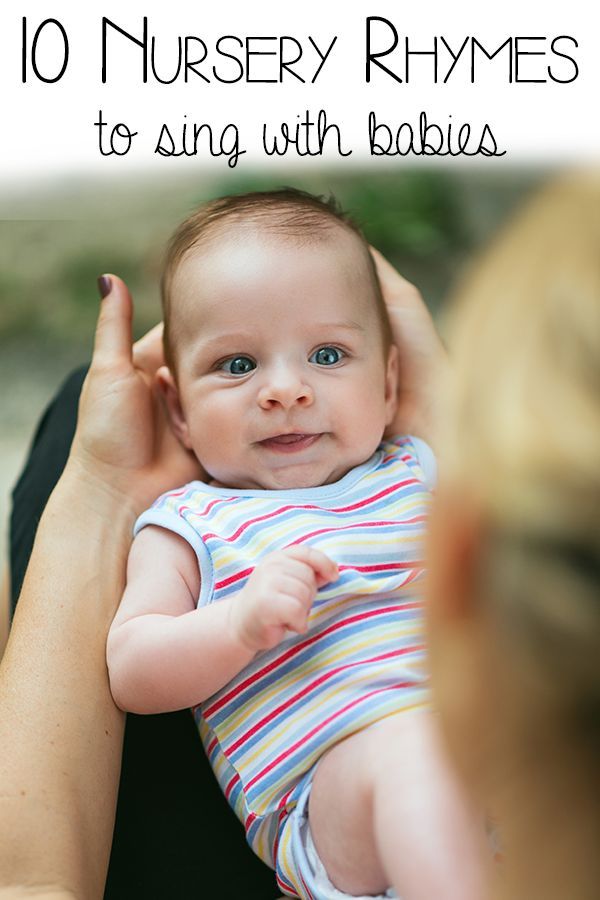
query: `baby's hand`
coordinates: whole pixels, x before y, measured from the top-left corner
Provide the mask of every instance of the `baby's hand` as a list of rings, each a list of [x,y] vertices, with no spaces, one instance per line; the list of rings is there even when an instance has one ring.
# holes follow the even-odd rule
[[[302,633],[306,631],[309,613],[318,588],[338,578],[338,566],[322,552],[304,544],[273,552],[257,565],[244,588],[233,600],[231,609],[230,622],[236,636],[244,645],[253,651],[269,649],[281,642],[288,631]]]

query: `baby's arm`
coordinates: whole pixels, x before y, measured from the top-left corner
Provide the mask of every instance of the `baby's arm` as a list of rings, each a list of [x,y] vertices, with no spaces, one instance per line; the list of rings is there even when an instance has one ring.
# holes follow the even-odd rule
[[[258,651],[272,647],[281,641],[289,629],[299,632],[305,631],[308,614],[318,587],[337,576],[337,567],[323,554],[311,547],[295,547],[269,555],[255,569],[242,591],[216,603],[196,608],[200,579],[197,560],[191,547],[179,536],[161,528],[148,525],[134,540],[128,561],[127,586],[108,637],[107,656],[113,698],[121,708],[138,713],[164,712],[195,705],[218,691],[246,666]]]

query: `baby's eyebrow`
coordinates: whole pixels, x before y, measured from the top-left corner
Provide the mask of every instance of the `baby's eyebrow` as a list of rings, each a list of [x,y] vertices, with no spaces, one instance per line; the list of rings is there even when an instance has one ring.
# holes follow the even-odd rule
[[[221,347],[229,348],[233,346],[241,347],[252,339],[252,335],[247,332],[241,331],[223,333],[205,336],[201,342],[203,352],[213,352],[218,351]],[[365,327],[357,322],[349,320],[334,322],[311,322],[311,331],[317,335],[323,332],[327,332],[346,331],[354,333],[365,333]]]
[[[212,350],[227,345],[235,344],[240,345],[247,342],[249,338],[248,332],[229,332],[211,335],[202,338],[200,342],[203,350]]]
[[[357,332],[364,332],[365,330],[364,326],[354,321],[348,320],[349,321],[337,322],[314,323],[315,328],[331,330],[340,329]]]

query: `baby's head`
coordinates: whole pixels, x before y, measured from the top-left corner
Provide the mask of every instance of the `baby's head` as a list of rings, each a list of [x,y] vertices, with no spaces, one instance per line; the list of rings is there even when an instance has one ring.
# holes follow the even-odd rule
[[[372,455],[396,409],[397,360],[383,298],[367,243],[357,227],[331,202],[290,189],[222,198],[202,206],[177,229],[168,250],[162,285],[167,365],[159,372],[174,430],[184,445],[193,450],[204,468],[215,481],[229,487],[274,489],[310,487],[335,481]]]

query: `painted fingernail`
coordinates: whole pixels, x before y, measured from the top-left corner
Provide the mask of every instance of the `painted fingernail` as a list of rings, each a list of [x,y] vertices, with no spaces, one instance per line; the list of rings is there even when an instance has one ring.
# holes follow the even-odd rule
[[[101,275],[103,276],[98,277],[97,282],[100,298],[103,299],[111,292],[112,288],[112,282],[110,277],[106,275]]]

